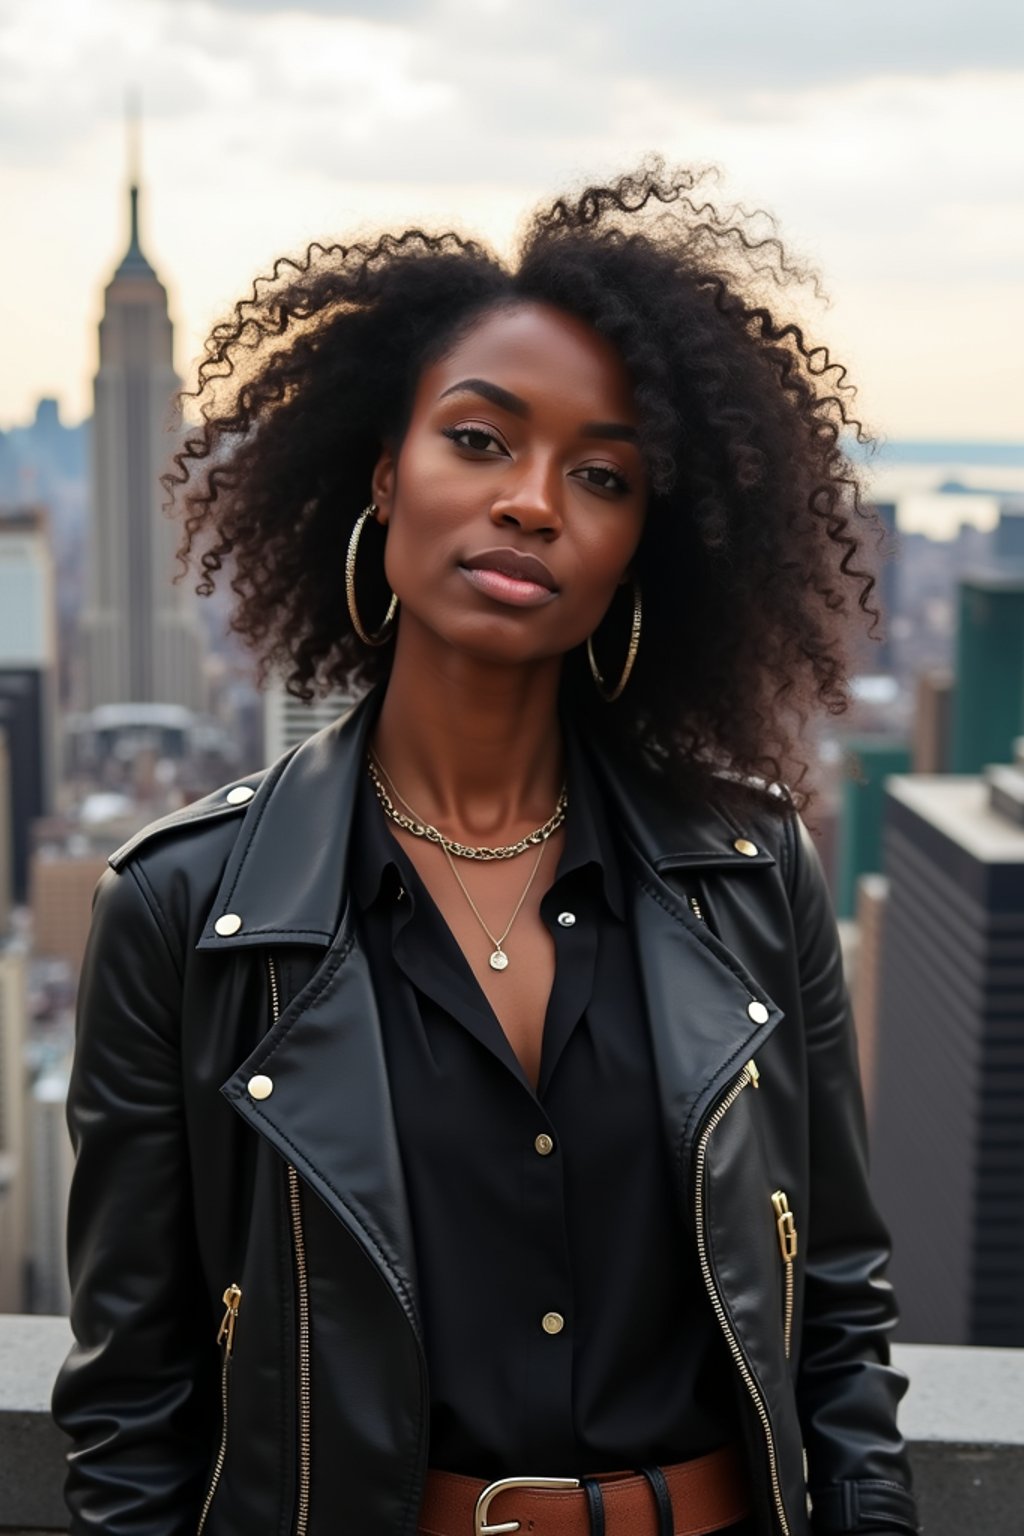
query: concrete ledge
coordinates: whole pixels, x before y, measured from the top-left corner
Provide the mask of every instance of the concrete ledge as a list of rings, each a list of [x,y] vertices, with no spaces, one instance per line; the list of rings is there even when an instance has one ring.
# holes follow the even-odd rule
[[[63,1468],[66,1439],[53,1423],[49,1410],[49,1397],[55,1375],[72,1343],[68,1320],[61,1318],[0,1315],[0,1532],[55,1532],[66,1528],[67,1518],[62,1496]]]
[[[975,1349],[941,1346],[896,1345],[893,1360],[912,1380],[901,1411],[901,1425],[910,1445],[926,1536],[962,1536],[969,1530],[988,1536],[1022,1536],[1024,1514],[1024,1350]],[[66,1319],[0,1315],[0,1532],[5,1536],[54,1536],[67,1527],[62,1498],[64,1438],[49,1418],[51,1384],[72,1340]]]
[[[910,1446],[922,1522],[927,1536],[961,1536],[972,1530],[987,1536],[1020,1536],[1024,1528],[1024,1350],[915,1345],[893,1346],[893,1362],[908,1374],[911,1384],[901,1409],[900,1424]]]

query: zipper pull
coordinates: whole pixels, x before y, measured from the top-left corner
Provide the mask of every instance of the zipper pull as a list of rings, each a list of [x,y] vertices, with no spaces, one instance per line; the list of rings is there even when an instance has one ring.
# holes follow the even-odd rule
[[[694,915],[698,921],[703,922],[704,920],[702,910],[698,898],[694,895],[689,896],[689,904]]]
[[[754,1059],[750,1059],[746,1064],[746,1071],[748,1072],[751,1084],[757,1090],[760,1085],[760,1075],[759,1070]]]
[[[239,1312],[242,1293],[241,1289],[235,1282],[225,1289],[222,1298],[226,1308],[217,1336],[217,1345],[224,1344],[226,1354],[230,1356],[232,1352],[236,1325]]]
[[[797,1234],[794,1215],[789,1208],[787,1195],[779,1189],[771,1197],[777,1220],[776,1224],[782,1258],[785,1263],[792,1263],[797,1254]]]

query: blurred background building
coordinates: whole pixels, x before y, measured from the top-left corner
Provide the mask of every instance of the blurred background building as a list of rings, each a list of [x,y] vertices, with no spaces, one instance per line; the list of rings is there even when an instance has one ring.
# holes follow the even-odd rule
[[[49,812],[55,802],[57,723],[57,635],[53,566],[45,513],[36,507],[0,510],[0,734],[4,739],[4,764],[0,781],[0,796],[9,810],[3,839],[14,898],[23,901],[27,893],[29,832],[33,820]]]
[[[268,764],[307,738],[310,734],[323,728],[352,707],[355,697],[335,691],[321,699],[305,703],[288,693],[281,683],[275,682],[268,687],[264,700],[264,716],[263,761]]]
[[[876,976],[872,1121],[876,1192],[898,1239],[892,1273],[901,1298],[903,1336],[932,1342],[1024,1346],[1024,947],[1024,739],[1018,765],[987,768],[983,775],[899,775],[889,780],[884,860],[889,888],[884,911],[881,963]],[[1017,638],[1024,650],[1024,623]]]
[[[205,704],[202,630],[187,587],[172,585],[179,529],[163,512],[164,497],[159,481],[174,445],[171,433],[175,396],[180,384],[173,367],[173,331],[164,287],[141,248],[139,233],[139,187],[130,188],[130,243],[107,289],[99,333],[100,366],[95,381],[95,411],[92,424],[92,507],[88,547],[89,597],[83,620],[86,707],[130,703],[174,704],[198,712]]]
[[[24,953],[0,947],[0,1311],[20,1311],[25,1298],[29,1252],[29,1215],[31,1206],[25,1125],[27,1076],[26,1061],[28,1035],[27,965]]]

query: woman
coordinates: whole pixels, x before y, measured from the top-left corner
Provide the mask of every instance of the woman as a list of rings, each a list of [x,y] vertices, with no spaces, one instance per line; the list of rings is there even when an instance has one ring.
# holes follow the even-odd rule
[[[513,270],[472,242],[414,231],[281,264],[213,335],[199,376],[204,420],[178,457],[188,555],[198,551],[206,593],[230,557],[238,630],[307,697],[316,682],[372,685],[356,710],[277,763],[148,829],[114,855],[100,888],[83,984],[70,1116],[79,1153],[69,1223],[76,1345],[55,1389],[56,1417],[72,1439],[68,1493],[73,1532],[470,1536],[521,1529],[537,1536],[903,1532],[917,1528],[895,1408],[905,1384],[887,1361],[886,1238],[867,1191],[861,1103],[835,929],[816,856],[799,820],[794,736],[812,703],[842,708],[845,676],[838,628],[852,606],[871,615],[871,577],[857,564],[865,515],[839,437],[848,419],[841,371],[770,308],[800,276],[771,232],[696,198],[697,179],[652,167],[537,215]]]

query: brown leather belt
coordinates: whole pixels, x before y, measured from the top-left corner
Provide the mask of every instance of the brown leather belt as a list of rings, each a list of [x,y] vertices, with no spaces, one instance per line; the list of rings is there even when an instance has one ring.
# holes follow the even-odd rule
[[[534,1536],[592,1536],[591,1503],[580,1479],[506,1478],[490,1483],[456,1474],[429,1470],[418,1525],[419,1536],[491,1536],[519,1531]],[[707,1455],[660,1469],[671,1501],[673,1536],[704,1536],[741,1521],[750,1511],[745,1475],[736,1448],[726,1447]],[[660,1536],[658,1500],[649,1479],[637,1472],[616,1472],[586,1480],[599,1484],[606,1536]]]

